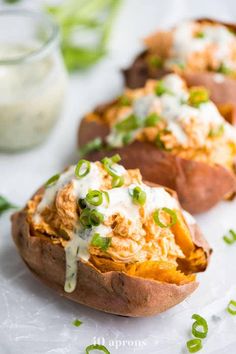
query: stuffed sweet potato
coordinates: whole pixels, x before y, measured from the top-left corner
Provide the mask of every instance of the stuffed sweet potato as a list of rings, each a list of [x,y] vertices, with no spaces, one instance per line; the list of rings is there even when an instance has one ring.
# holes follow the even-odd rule
[[[236,98],[235,94],[236,88],[236,27],[235,25],[209,19],[199,19],[181,23],[169,31],[159,31],[146,38],[144,42],[146,49],[134,61],[130,68],[124,71],[125,80],[128,87],[133,88],[142,87],[148,78],[153,78],[157,79],[169,72],[173,71],[182,75],[189,86],[201,85],[206,87],[209,91],[211,95],[211,99],[217,104],[222,106],[223,110],[233,112],[233,118],[236,119]]]
[[[12,218],[12,228],[13,238],[21,256],[31,271],[45,283],[65,297],[98,310],[125,316],[148,316],[164,311],[182,301],[197,288],[196,273],[206,269],[210,252],[209,246],[203,238],[195,220],[187,213],[182,210],[174,193],[160,186],[143,182],[139,170],[126,170],[118,163],[119,157],[115,156],[99,162],[91,163],[86,160],[81,160],[76,167],[72,166],[62,173],[52,177],[29,201],[23,210],[14,214]]]
[[[119,153],[126,168],[139,167],[144,179],[172,188],[177,192],[181,204],[184,208],[192,213],[198,213],[207,210],[224,198],[228,198],[235,193],[236,185],[235,165],[236,147],[236,129],[222,117],[214,103],[210,101],[206,90],[201,87],[193,87],[189,90],[184,81],[176,74],[169,74],[159,81],[149,80],[143,88],[131,90],[127,89],[121,97],[107,105],[101,106],[82,120],[79,131],[79,145],[91,160],[96,160],[107,154]],[[100,146],[95,145],[99,138]]]

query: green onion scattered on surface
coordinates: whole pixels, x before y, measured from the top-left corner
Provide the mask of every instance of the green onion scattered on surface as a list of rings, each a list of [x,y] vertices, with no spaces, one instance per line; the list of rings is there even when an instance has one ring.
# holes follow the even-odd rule
[[[233,73],[233,70],[228,67],[223,63],[221,63],[217,71],[220,73],[224,74],[225,75],[229,75]]]
[[[90,171],[91,165],[89,161],[83,159],[79,161],[75,169],[75,174],[77,178],[82,178],[86,176]]]
[[[104,251],[106,251],[109,247],[111,243],[111,237],[100,237],[102,236],[98,233],[95,233],[93,236],[91,243],[93,246],[98,247]]]
[[[75,319],[73,322],[73,324],[75,327],[79,327],[83,322],[78,319]]]
[[[6,198],[1,195],[0,196],[0,215],[1,215],[5,212],[11,209],[16,209],[17,207],[17,206],[8,201]]]
[[[50,187],[56,184],[56,183],[59,179],[60,178],[60,174],[56,174],[54,175],[48,179],[46,183],[45,182],[45,187]]]
[[[128,96],[124,95],[123,95],[119,97],[118,102],[120,106],[130,106],[132,102],[130,98]]]
[[[224,124],[220,124],[217,128],[213,129],[214,128],[210,129],[208,136],[211,137],[219,137],[223,135],[224,133]]]
[[[148,59],[148,62],[150,67],[155,69],[155,68],[159,69],[163,67],[164,62],[162,58],[160,56],[154,55],[152,56]]]
[[[198,338],[204,338],[207,336],[208,330],[208,326],[207,322],[204,318],[197,314],[193,314],[192,317],[195,321],[192,326],[192,332],[193,336],[197,337]]]
[[[162,96],[162,95],[167,93],[168,94],[172,94],[172,92],[168,89],[165,87],[163,80],[159,80],[156,85],[155,90],[156,95],[158,96]]]
[[[90,211],[90,213],[89,217],[91,226],[99,226],[104,220],[104,215],[101,213],[94,209]]]
[[[124,177],[122,176],[115,176],[117,177],[113,177],[112,180],[112,188],[117,188],[121,187],[124,183]]]
[[[171,227],[176,224],[177,220],[177,216],[175,211],[165,207],[163,208],[158,209],[154,212],[153,216],[155,223],[162,228],[167,228]],[[171,219],[170,223],[169,224],[165,224],[160,221],[159,215],[160,211],[164,211],[166,213],[170,215]]]
[[[236,232],[234,230],[230,229],[229,232],[231,236],[223,236],[223,240],[228,244],[230,245],[236,242]]]
[[[87,346],[85,350],[86,350],[86,354],[90,354],[91,351],[95,350],[99,350],[106,354],[111,354],[110,352],[105,346],[97,344],[94,344]]]
[[[87,228],[91,227],[90,212],[90,210],[89,209],[85,209],[81,212],[80,217],[80,222],[83,226]]]
[[[230,313],[230,314],[235,316],[236,314],[236,302],[235,300],[231,300],[228,305],[227,308],[228,313]]]
[[[201,339],[193,339],[189,340],[186,344],[187,348],[190,353],[195,353],[202,349],[202,343]]]

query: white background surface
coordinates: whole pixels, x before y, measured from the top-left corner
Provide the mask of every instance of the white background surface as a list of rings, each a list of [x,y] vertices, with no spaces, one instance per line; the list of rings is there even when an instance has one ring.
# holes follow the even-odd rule
[[[228,246],[222,240],[222,236],[231,228],[236,228],[236,202],[222,203],[209,212],[197,217],[201,227],[214,250],[211,263],[207,272],[198,276],[201,283],[197,291],[189,298],[181,304],[159,316],[142,319],[131,319],[101,313],[73,303],[59,297],[52,291],[34,279],[19,257],[11,240],[9,215],[0,218],[0,354],[82,354],[86,346],[94,342],[95,338],[104,338],[105,344],[112,353],[169,354],[186,353],[185,342],[189,339],[192,324],[191,315],[196,312],[202,315],[209,321],[209,333],[201,353],[232,354],[236,353],[236,318],[228,314],[225,310],[229,300],[236,297],[236,245]],[[45,144],[31,151],[14,155],[0,154],[0,192],[19,205],[23,205],[35,190],[49,177],[71,163],[76,163],[76,133],[80,117],[97,104],[111,98],[121,90],[122,82],[119,68],[128,64],[141,45],[139,39],[158,27],[170,25],[186,17],[193,16],[213,16],[223,19],[236,21],[236,1],[208,0],[125,0],[114,30],[109,56],[88,72],[75,75],[70,79],[69,90],[64,112],[57,126]],[[77,329],[71,324],[75,318],[82,320],[84,324]],[[24,1],[28,7],[37,7],[41,1]]]

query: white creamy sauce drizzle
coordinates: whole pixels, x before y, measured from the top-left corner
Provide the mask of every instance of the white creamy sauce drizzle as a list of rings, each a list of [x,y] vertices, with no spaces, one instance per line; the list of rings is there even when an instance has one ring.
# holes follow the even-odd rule
[[[130,227],[133,232],[139,232],[138,225],[140,219],[139,206],[133,203],[132,198],[132,191],[136,186],[140,186],[146,193],[146,202],[144,206],[146,215],[152,214],[155,209],[166,207],[173,209],[179,209],[177,201],[161,187],[156,188],[150,187],[143,183],[137,184],[137,183],[129,186],[111,189],[107,191],[110,200],[108,205],[106,198],[103,198],[102,204],[96,207],[91,207],[104,215],[104,222],[113,215],[119,214],[125,217],[125,219],[130,221]],[[89,260],[89,246],[94,233],[99,233],[101,237],[107,237],[112,231],[111,227],[104,225],[104,223],[90,229],[83,229],[79,223],[75,226],[72,238],[67,244],[65,248],[66,262],[66,273],[64,290],[67,292],[74,292],[77,282],[77,261],[81,259],[85,262]],[[81,198],[85,198],[89,190],[97,189],[101,190],[102,177],[99,168],[95,163],[91,163],[91,168],[89,173],[81,179],[77,179],[74,174],[75,166],[71,166],[66,172],[62,173],[56,184],[46,189],[44,196],[36,211],[34,218],[35,223],[40,222],[40,213],[46,206],[50,206],[55,199],[57,192],[67,184],[71,183],[73,187],[72,193],[77,199]],[[114,168],[122,174],[126,171],[123,166],[114,163]]]
[[[190,94],[185,90],[183,81],[177,74],[169,74],[162,80],[164,86],[169,92],[162,94],[164,95],[158,96],[149,94],[135,100],[133,106],[133,113],[139,116],[142,120],[151,113],[160,110],[161,117],[164,118],[167,124],[167,129],[171,131],[178,141],[183,145],[187,144],[188,138],[183,128],[181,123],[188,122],[193,118],[194,118],[202,124],[208,129],[213,125],[220,125],[224,124],[225,128],[225,135],[231,139],[236,139],[236,129],[224,120],[214,103],[210,101],[202,104],[197,108],[191,106],[186,103]],[[116,132],[115,128],[113,128],[110,133],[107,139],[108,144],[119,147],[123,145],[122,136]],[[133,137],[135,138],[142,128],[142,127],[133,132]]]
[[[167,67],[177,63],[185,64],[188,58],[192,53],[196,52],[200,52],[205,50],[207,46],[211,45],[215,45],[215,56],[220,62],[224,62],[229,68],[235,68],[236,64],[230,60],[230,48],[232,43],[235,42],[235,35],[229,31],[226,27],[220,25],[214,26],[208,25],[204,25],[202,29],[203,37],[201,38],[195,37],[193,36],[194,28],[194,22],[184,22],[176,27],[173,33],[173,56],[168,60],[166,62]]]

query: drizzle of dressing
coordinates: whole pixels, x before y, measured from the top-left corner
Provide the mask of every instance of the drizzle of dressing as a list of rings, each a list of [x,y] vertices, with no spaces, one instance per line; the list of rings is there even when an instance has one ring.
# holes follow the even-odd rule
[[[166,120],[167,128],[176,138],[182,145],[187,145],[188,137],[183,128],[182,123],[191,121],[190,119],[194,118],[209,129],[211,124],[218,125],[224,124],[225,128],[225,135],[231,139],[236,139],[236,129],[224,120],[214,103],[210,101],[199,105],[199,107],[193,107],[187,104],[189,93],[184,86],[183,80],[177,74],[168,74],[163,80],[164,87],[169,91],[160,96],[153,95],[149,94],[135,100],[133,106],[133,112],[140,117],[144,122],[144,117],[154,110],[155,112],[155,107],[159,107],[161,116]],[[107,139],[108,144],[119,147],[123,145],[122,139],[122,135],[118,134],[113,127]],[[133,140],[135,138],[142,128],[139,128],[133,132]]]

